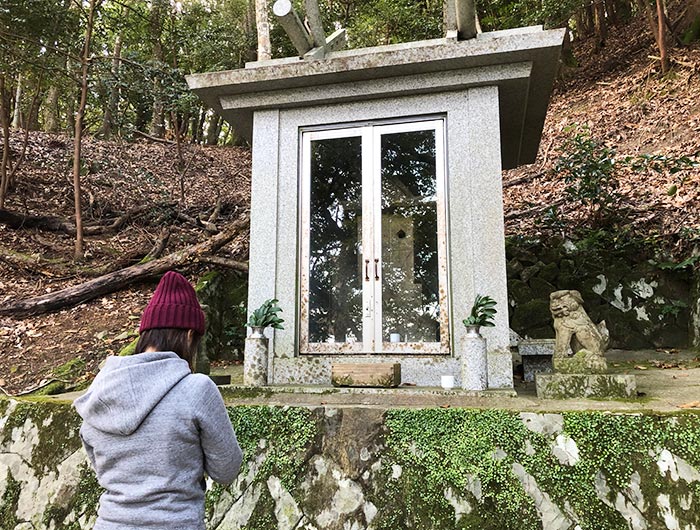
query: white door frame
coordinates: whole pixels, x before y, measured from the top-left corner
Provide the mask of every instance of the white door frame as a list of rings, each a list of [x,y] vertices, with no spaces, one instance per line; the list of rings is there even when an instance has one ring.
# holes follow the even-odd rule
[[[367,123],[330,129],[302,131],[300,145],[301,184],[300,189],[301,234],[300,269],[300,323],[299,336],[300,354],[388,353],[397,354],[448,354],[450,343],[447,269],[445,119],[426,119],[396,123]],[[382,134],[433,130],[435,134],[436,169],[438,272],[440,342],[404,342],[394,343],[382,340],[382,272],[381,141]],[[356,342],[309,342],[309,289],[311,169],[311,141],[350,137],[360,137],[362,142],[362,217],[361,238],[362,260],[359,272],[362,276],[362,338]]]

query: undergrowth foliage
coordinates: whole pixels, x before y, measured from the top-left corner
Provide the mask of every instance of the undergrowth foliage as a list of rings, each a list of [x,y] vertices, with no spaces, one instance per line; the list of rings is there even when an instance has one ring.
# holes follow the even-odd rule
[[[587,129],[583,129],[566,140],[562,147],[562,153],[555,166],[554,170],[566,183],[565,192],[569,200],[591,210],[593,226],[597,227],[612,222],[611,218],[616,211],[615,207],[620,199],[618,192],[618,183],[615,173],[616,166],[615,151],[592,137]]]
[[[618,156],[614,148],[592,135],[588,127],[575,124],[566,129],[569,135],[560,148],[560,154],[552,170],[552,178],[563,180],[566,205],[576,211],[574,216],[563,216],[561,202],[553,204],[542,211],[536,224],[559,235],[585,241],[591,237],[607,239],[607,248],[634,245],[648,248],[653,255],[664,249],[672,238],[693,242],[698,234],[681,225],[676,234],[662,234],[631,222],[637,214],[632,211],[626,196],[621,190],[620,179],[622,175],[634,172],[651,176],[664,174],[673,177],[673,184],[664,189],[665,195],[672,197],[678,194],[700,164],[699,152],[680,156],[660,154],[645,154],[630,156]]]

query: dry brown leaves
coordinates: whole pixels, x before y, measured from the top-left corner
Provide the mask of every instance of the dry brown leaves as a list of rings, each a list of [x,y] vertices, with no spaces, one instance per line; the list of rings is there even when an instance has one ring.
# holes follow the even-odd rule
[[[678,157],[700,153],[700,49],[698,45],[673,51],[673,71],[664,78],[658,73],[657,61],[648,57],[654,54],[653,40],[642,19],[612,33],[605,48],[596,51],[592,43],[579,44],[574,50],[581,65],[575,69],[567,69],[553,94],[538,157],[535,164],[504,172],[504,199],[506,213],[523,210],[533,205],[551,204],[563,196],[564,182],[552,171],[560,150],[569,134],[568,128],[575,124],[587,126],[593,136],[615,150],[618,157],[657,154]],[[642,236],[656,234],[670,255],[682,256],[688,249],[688,234],[700,240],[700,168],[678,173],[624,170],[619,173],[620,208],[630,208],[628,230]],[[506,220],[507,235],[543,236],[563,235],[541,223],[541,214]],[[586,224],[586,212],[578,207],[566,204],[559,208],[559,215],[570,228]],[[512,187],[507,184],[529,176],[534,179]]]

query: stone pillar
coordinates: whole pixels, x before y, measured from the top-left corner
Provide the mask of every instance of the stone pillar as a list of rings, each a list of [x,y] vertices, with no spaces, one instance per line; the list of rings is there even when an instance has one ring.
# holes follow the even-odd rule
[[[244,364],[244,385],[259,387],[268,385],[268,357],[269,339],[259,334],[254,334],[245,340]]]
[[[487,357],[486,340],[479,334],[478,327],[473,326],[469,326],[463,340],[464,349],[461,353],[461,378],[462,388],[466,390],[486,390],[487,386]]]

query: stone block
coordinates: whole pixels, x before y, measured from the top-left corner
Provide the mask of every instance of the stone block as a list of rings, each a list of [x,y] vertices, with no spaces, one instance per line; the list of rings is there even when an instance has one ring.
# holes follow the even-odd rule
[[[375,387],[398,387],[401,383],[401,365],[398,363],[344,363],[340,364],[333,364],[331,370],[331,381],[334,386]]]
[[[612,374],[593,374],[589,375],[579,374],[564,374],[560,373],[546,374],[539,373],[535,375],[537,397],[541,399],[593,398],[631,398],[636,397],[636,379],[634,375]]]
[[[552,357],[554,350],[554,339],[526,339],[518,342],[518,352],[522,359],[524,374],[523,378],[525,382],[534,382],[536,373],[549,373],[553,371]]]
[[[225,385],[230,385],[231,383],[231,376],[229,375],[224,375],[218,374],[220,375],[209,375],[210,379],[218,386]]]

